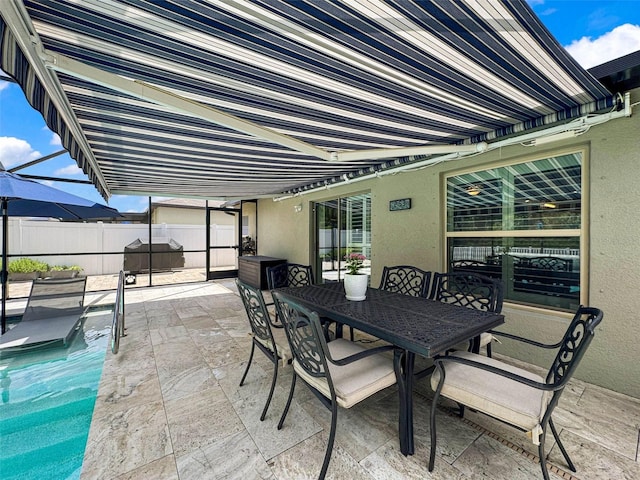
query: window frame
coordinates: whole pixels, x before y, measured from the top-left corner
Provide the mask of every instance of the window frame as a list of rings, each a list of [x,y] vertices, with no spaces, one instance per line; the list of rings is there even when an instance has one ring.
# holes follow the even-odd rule
[[[589,149],[587,145],[575,145],[567,147],[545,150],[537,153],[471,166],[441,173],[441,197],[442,253],[442,271],[450,271],[449,246],[449,238],[518,238],[530,237],[543,238],[574,237],[578,239],[579,245],[579,266],[580,270],[579,279],[580,285],[579,304],[588,304],[589,280],[588,262],[589,256],[589,233],[590,203]],[[515,229],[508,230],[448,231],[449,226],[448,187],[448,180],[452,177],[531,162],[538,161],[570,154],[581,154],[581,165],[580,228],[568,229],[519,230]],[[511,306],[532,309],[541,309],[568,312],[571,308],[560,308],[539,303],[519,301],[505,297],[504,302]]]

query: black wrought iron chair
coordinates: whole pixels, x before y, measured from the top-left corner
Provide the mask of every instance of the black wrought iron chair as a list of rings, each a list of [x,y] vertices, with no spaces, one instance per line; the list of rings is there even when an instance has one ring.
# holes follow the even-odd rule
[[[283,263],[272,267],[268,267],[266,271],[267,277],[267,284],[270,291],[276,288],[289,287],[298,287],[310,285],[314,283],[313,273],[310,265],[305,265],[293,263]],[[275,307],[273,301],[266,304],[269,307],[273,307],[271,313],[274,318],[276,317]]]
[[[431,272],[425,271],[414,266],[400,265],[398,266],[384,266],[379,289],[417,297],[427,297],[429,292],[429,285],[431,277]]]
[[[284,263],[267,268],[267,282],[269,290],[284,287],[297,287],[311,285],[314,283],[313,273],[311,267],[312,266],[293,263]]]
[[[560,342],[550,345],[501,332],[496,334],[541,348],[558,349],[556,356],[545,378],[495,359],[464,351],[435,359],[435,369],[430,384],[435,391],[430,417],[431,443],[429,471],[433,471],[436,448],[436,426],[435,417],[438,398],[443,395],[461,405],[460,414],[464,416],[464,406],[498,419],[527,433],[538,447],[540,462],[544,479],[549,480],[544,449],[546,433],[548,425],[570,469],[575,472],[575,468],[560,439],[551,417],[563,391],[585,353],[595,334],[595,329],[602,320],[603,314],[599,309],[580,306]]]
[[[293,356],[293,375],[288,399],[278,426],[279,431],[283,427],[293,396],[297,379],[300,378],[331,412],[331,425],[327,447],[319,476],[320,480],[324,479],[328,468],[335,438],[338,406],[348,409],[379,391],[396,383],[392,358],[382,355],[384,351],[393,350],[393,345],[367,349],[356,343],[340,338],[327,343],[317,313],[310,311],[302,306],[283,297],[280,293],[276,292],[274,298],[279,316],[282,320],[290,345]]]
[[[264,420],[272,398],[278,374],[278,366],[280,361],[285,365],[292,357],[288,341],[283,329],[273,325],[262,294],[260,290],[236,279],[236,283],[248,317],[251,328],[252,344],[249,359],[239,386],[243,385],[250,368],[256,346],[273,362],[274,366],[271,387],[260,420]]]
[[[284,263],[276,266],[267,268],[267,279],[268,287],[271,291],[276,288],[289,287],[300,287],[314,284],[314,276],[310,265],[305,265],[293,263]],[[320,320],[325,332],[325,338],[329,340],[329,327],[332,322],[327,318],[321,316]],[[336,336],[341,336],[341,327],[336,327]],[[273,315],[279,323],[277,317],[277,311],[274,310]],[[353,340],[353,330],[351,330],[351,340]],[[275,303],[268,303],[267,306],[271,306]]]
[[[456,272],[452,273],[435,273],[430,296],[433,300],[489,312],[500,313],[503,305],[503,290],[501,281],[482,275],[470,272]],[[491,343],[494,338],[492,332],[485,332],[480,335],[478,348],[487,347],[487,356],[491,357]],[[472,344],[456,346],[456,349],[471,350]]]

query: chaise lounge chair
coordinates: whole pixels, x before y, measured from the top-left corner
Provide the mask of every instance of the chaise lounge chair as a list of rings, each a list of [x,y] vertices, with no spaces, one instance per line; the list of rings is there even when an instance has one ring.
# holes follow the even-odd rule
[[[57,342],[62,342],[65,346],[72,337],[85,313],[84,298],[86,283],[86,277],[70,279],[38,279],[34,280],[25,311],[20,322],[0,337],[0,352],[17,347],[22,348]]]

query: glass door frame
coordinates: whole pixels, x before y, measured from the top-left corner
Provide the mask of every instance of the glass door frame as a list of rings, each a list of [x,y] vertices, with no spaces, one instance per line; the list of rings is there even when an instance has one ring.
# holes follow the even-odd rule
[[[242,208],[214,207],[206,206],[206,224],[205,228],[206,240],[206,276],[207,280],[226,278],[233,278],[238,276],[238,256],[240,253],[242,242]],[[235,237],[236,241],[234,245],[211,245],[211,213],[216,211],[231,213],[235,215]],[[216,270],[211,271],[211,251],[220,249],[235,249],[235,268]]]

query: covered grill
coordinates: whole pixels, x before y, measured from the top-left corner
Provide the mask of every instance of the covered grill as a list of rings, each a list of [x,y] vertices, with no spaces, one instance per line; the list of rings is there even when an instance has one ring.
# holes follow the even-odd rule
[[[183,246],[172,239],[166,238],[153,239],[152,246],[152,267],[153,271],[168,271],[178,268],[183,268],[185,263],[183,251]],[[149,241],[138,239],[124,247],[124,270],[133,273],[149,271]]]

